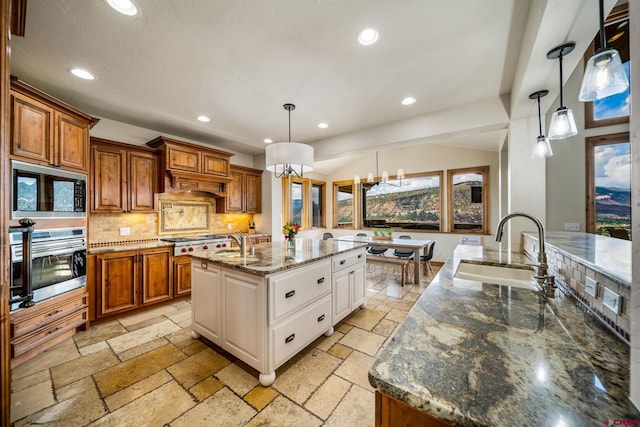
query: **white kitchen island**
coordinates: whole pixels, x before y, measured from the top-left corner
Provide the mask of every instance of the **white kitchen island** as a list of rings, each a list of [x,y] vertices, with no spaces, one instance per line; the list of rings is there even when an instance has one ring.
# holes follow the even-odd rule
[[[366,283],[365,246],[358,243],[327,240],[295,239],[295,246],[291,247],[287,242],[275,242],[256,245],[254,255],[242,254],[238,251],[203,251],[192,254],[192,337],[197,338],[203,337],[237,357],[260,372],[259,378],[261,385],[270,386],[275,380],[275,370],[324,333],[329,337],[334,331],[333,326],[350,313],[364,304]]]

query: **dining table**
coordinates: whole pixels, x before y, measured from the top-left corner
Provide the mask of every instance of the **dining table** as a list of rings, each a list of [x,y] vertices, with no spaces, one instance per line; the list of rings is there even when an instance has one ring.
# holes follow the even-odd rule
[[[334,238],[336,240],[354,242],[366,243],[368,247],[385,247],[391,249],[412,249],[414,252],[413,258],[415,267],[414,270],[414,285],[419,283],[422,271],[422,264],[420,260],[421,253],[433,240],[426,240],[398,238],[393,237],[390,239],[386,238],[380,239],[369,236],[366,237],[362,236],[346,235],[344,236],[338,236]]]

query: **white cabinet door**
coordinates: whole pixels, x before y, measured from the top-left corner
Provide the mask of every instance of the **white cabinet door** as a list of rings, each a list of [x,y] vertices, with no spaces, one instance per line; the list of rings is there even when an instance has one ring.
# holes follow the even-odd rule
[[[216,344],[221,345],[221,322],[222,318],[221,289],[221,275],[220,268],[212,264],[205,261],[193,260],[191,264],[192,272],[192,328],[193,331],[205,337]]]
[[[355,310],[357,307],[361,306],[365,303],[366,295],[366,266],[363,261],[362,263],[356,265],[353,271],[352,276],[352,300],[351,310]]]
[[[253,367],[263,372],[266,365],[265,349],[267,321],[266,309],[267,305],[266,285],[261,277],[244,273],[231,271],[224,269],[222,273],[222,288],[224,308],[222,342],[222,347]]]
[[[332,288],[332,299],[333,317],[332,324],[334,325],[348,315],[351,311],[350,295],[351,293],[351,270],[346,269],[333,273]]]

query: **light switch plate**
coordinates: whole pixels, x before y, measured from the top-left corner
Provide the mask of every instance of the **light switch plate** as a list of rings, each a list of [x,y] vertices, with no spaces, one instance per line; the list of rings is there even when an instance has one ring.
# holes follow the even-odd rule
[[[604,306],[610,309],[616,314],[620,314],[620,301],[621,303],[620,295],[606,287],[604,287],[603,298],[603,302]]]
[[[593,297],[597,297],[597,281],[591,278],[587,277],[585,279],[585,292]]]
[[[564,223],[564,230],[567,231],[580,231],[580,223]]]
[[[120,230],[120,236],[129,236],[130,234],[130,227],[121,227]]]

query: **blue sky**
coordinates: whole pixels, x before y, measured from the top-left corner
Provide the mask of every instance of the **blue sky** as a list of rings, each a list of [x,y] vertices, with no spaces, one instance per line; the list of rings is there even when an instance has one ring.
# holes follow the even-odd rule
[[[595,172],[596,186],[614,187],[630,189],[631,175],[631,166],[630,143],[620,143],[618,144],[612,144],[597,146],[595,148]]]

